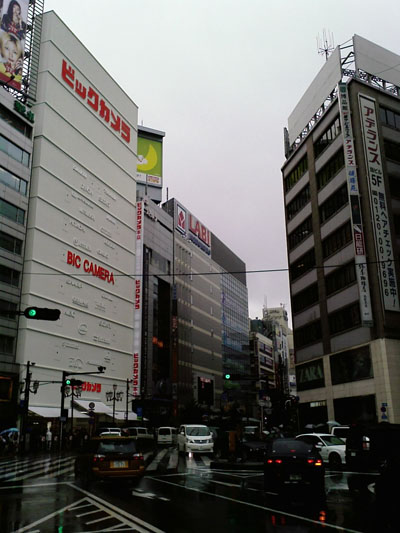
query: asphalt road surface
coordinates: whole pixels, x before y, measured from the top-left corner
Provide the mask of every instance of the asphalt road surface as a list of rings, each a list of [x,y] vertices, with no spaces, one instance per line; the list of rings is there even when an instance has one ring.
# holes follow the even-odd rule
[[[134,485],[101,483],[94,483],[86,489],[74,480],[74,456],[70,454],[60,456],[47,454],[32,457],[0,459],[0,533],[19,532],[35,533],[44,532],[56,533],[107,531],[193,533],[217,533],[315,532],[319,531],[372,533],[399,530],[392,518],[388,521],[386,509],[376,509],[374,493],[374,475],[355,474],[347,472],[326,472],[326,504],[315,504],[300,493],[286,498],[263,491],[262,471],[246,469],[246,465],[238,469],[213,469],[210,458],[205,456],[185,457],[179,456],[175,448],[161,449],[148,465],[145,477]]]

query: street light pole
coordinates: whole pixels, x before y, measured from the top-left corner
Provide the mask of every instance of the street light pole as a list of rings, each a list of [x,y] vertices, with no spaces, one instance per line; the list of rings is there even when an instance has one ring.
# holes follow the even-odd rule
[[[129,395],[129,384],[134,380],[127,378],[126,383],[126,406],[125,419],[127,423],[128,421],[128,413]]]
[[[106,397],[107,401],[113,401],[113,424],[115,424],[115,402],[117,401],[121,401],[123,396],[123,392],[122,391],[116,392],[118,384],[113,384],[113,391],[110,391],[106,392]]]

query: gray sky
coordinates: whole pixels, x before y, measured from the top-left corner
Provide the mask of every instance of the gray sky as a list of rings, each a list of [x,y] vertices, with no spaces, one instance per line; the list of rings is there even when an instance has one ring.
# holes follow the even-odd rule
[[[317,35],[322,41],[323,31],[333,35],[335,46],[344,43],[356,33],[394,52],[400,53],[399,0],[336,0],[330,3],[318,0],[151,0],[45,0],[45,11],[54,10],[139,107],[139,124],[167,132],[164,141],[164,193],[168,186],[170,198],[176,197],[245,262],[248,270],[285,269],[287,265],[281,168],[284,162],[283,129],[292,110],[324,63],[324,57],[317,54]],[[260,316],[263,304],[273,307],[284,303],[290,314],[288,272],[247,274],[250,317]]]

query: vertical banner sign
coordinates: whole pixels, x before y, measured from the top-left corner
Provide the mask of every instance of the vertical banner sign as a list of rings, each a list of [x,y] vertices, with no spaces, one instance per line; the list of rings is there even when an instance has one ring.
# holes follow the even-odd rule
[[[344,154],[346,175],[351,213],[352,232],[355,251],[355,266],[360,298],[360,306],[361,318],[363,326],[373,326],[373,321],[368,274],[366,260],[365,244],[361,212],[360,198],[359,193],[356,160],[355,161],[354,141],[352,127],[348,93],[346,83],[340,82],[338,88],[340,115],[344,147]]]
[[[25,41],[27,26],[27,20],[29,0],[0,0],[0,80],[5,84],[18,90],[21,90],[22,75],[25,47]]]
[[[135,291],[134,325],[133,350],[133,392],[132,390],[134,396],[140,396],[141,388],[141,349],[142,327],[142,316],[143,266],[143,202],[137,202],[136,217],[136,248]]]
[[[360,115],[364,146],[369,189],[371,210],[375,239],[375,243],[379,268],[380,280],[384,309],[390,311],[400,311],[397,281],[395,270],[393,251],[385,187],[384,178],[377,123],[375,100],[364,95],[359,94]]]

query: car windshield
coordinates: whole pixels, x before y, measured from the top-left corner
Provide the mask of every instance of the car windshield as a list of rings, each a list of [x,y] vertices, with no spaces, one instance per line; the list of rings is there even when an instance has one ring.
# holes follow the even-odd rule
[[[123,453],[136,453],[136,448],[134,440],[116,440],[108,439],[100,442],[97,449],[97,453],[101,454],[114,453],[120,454]]]
[[[146,434],[147,432],[145,428],[138,428],[138,434]]]
[[[210,435],[210,431],[207,427],[199,426],[196,426],[192,427],[187,427],[186,430],[187,435],[194,436],[208,436]]]
[[[310,452],[312,448],[309,444],[299,440],[289,439],[277,439],[272,443],[272,447],[271,449],[272,453],[277,454],[288,454],[301,453],[306,454]]]
[[[333,436],[328,435],[326,436],[321,437],[322,439],[325,443],[328,446],[345,445],[345,442],[340,438],[336,436],[332,435]]]

